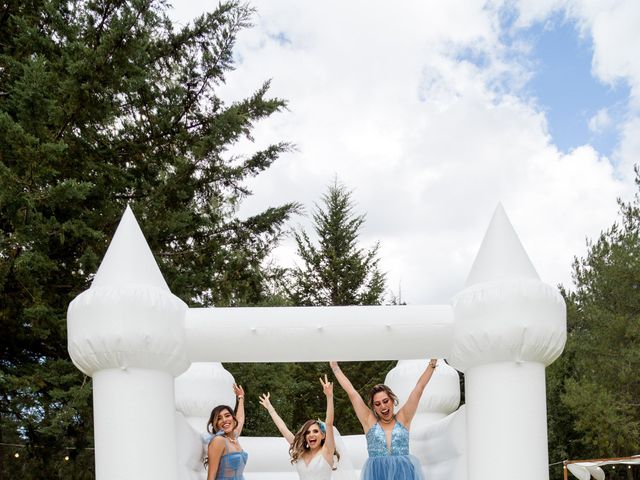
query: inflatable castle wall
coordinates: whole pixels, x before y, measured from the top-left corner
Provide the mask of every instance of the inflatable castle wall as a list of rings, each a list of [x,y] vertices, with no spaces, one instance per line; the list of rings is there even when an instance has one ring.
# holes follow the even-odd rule
[[[548,479],[545,368],[561,354],[566,338],[566,307],[558,291],[540,280],[501,206],[497,207],[463,290],[448,305],[412,306],[244,308],[191,308],[170,292],[131,210],[127,208],[91,286],[70,304],[68,312],[68,350],[75,365],[93,379],[96,480],[191,480],[207,478],[202,462],[206,446],[201,442],[210,411],[215,405],[235,403],[231,387],[234,380],[219,362],[283,362],[399,360],[384,380],[404,402],[430,357],[442,359],[425,393],[411,427],[411,452],[419,458],[429,480],[541,480]],[[241,443],[250,454],[245,478],[262,480],[296,478],[287,455],[288,446],[283,438],[242,438]],[[364,435],[344,436],[343,464],[359,470],[367,457]],[[458,370],[465,373],[465,405],[461,408]],[[308,345],[323,345],[316,350]]]

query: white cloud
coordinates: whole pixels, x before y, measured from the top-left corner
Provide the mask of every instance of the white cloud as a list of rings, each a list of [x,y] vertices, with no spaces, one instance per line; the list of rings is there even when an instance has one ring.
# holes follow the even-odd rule
[[[619,170],[624,173],[624,177],[630,185],[635,177],[633,169],[635,165],[640,164],[640,116],[633,116],[624,125],[621,132],[621,137],[618,149],[616,153],[620,163]]]
[[[559,152],[548,132],[544,113],[519,92],[528,75],[527,66],[514,63],[501,41],[499,1],[487,7],[484,1],[406,2],[392,8],[384,2],[299,2],[292,0],[257,1],[256,28],[242,33],[236,50],[243,63],[229,76],[225,96],[230,99],[244,97],[266,78],[273,78],[272,94],[288,99],[290,110],[259,124],[255,132],[256,145],[286,139],[295,142],[299,150],[286,155],[250,184],[255,194],[242,208],[245,214],[286,201],[301,201],[310,211],[335,175],[353,191],[360,211],[368,214],[362,238],[367,245],[380,239],[383,267],[388,273],[389,285],[395,292],[402,281],[403,299],[411,303],[445,302],[463,285],[496,204],[501,200],[542,278],[552,284],[569,282],[572,256],[584,253],[584,237],[594,237],[616,219],[616,196],[629,195],[630,181],[622,181],[609,160],[587,145],[566,154]],[[598,74],[630,80],[640,62],[627,55],[627,62],[609,58],[606,51],[596,49]],[[634,134],[640,126],[629,123],[619,154],[623,158],[639,157]],[[521,2],[530,20],[541,19],[563,4]],[[586,6],[578,12],[577,0],[567,8],[595,31],[601,10],[593,7],[589,18]],[[280,261],[290,262],[294,246],[285,243],[278,251]],[[605,127],[604,115],[593,121],[595,127]],[[631,40],[635,34],[622,27]],[[308,229],[308,219],[298,219]]]
[[[612,121],[607,108],[604,108],[599,110],[596,114],[589,119],[588,123],[588,127],[591,132],[595,134],[601,133],[607,129],[612,125]]]

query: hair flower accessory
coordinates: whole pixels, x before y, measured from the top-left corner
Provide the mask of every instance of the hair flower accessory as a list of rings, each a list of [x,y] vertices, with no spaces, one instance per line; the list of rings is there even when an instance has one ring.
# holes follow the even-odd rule
[[[319,419],[318,418],[317,422],[320,427],[321,430],[323,434],[326,434],[326,426],[324,422]]]

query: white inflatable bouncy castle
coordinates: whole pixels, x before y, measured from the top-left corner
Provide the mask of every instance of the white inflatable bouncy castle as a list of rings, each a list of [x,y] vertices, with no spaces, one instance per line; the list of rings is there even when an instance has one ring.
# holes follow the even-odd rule
[[[248,308],[191,309],[170,292],[130,208],[126,210],[90,289],[77,296],[68,309],[68,350],[77,368],[93,378],[94,404],[95,460],[96,480],[182,480],[207,478],[202,464],[204,449],[201,437],[212,408],[218,404],[234,404],[232,377],[219,362],[278,362],[400,360],[385,380],[403,402],[430,358],[444,358],[428,386],[411,426],[411,451],[421,460],[427,480],[541,480],[548,479],[545,368],[561,354],[566,338],[565,303],[557,290],[541,281],[500,205],[495,212],[463,290],[448,305],[414,306]],[[289,462],[284,438],[242,438],[241,443],[250,456],[245,475],[247,480],[297,478]],[[341,464],[359,470],[367,456],[364,435],[344,436]],[[458,371],[465,373],[465,404],[461,409]]]

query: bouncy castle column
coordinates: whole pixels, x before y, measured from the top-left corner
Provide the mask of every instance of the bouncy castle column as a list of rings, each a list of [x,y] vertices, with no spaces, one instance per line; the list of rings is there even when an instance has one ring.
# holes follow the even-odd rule
[[[189,364],[185,348],[184,317],[188,306],[170,292],[136,221],[131,210],[127,208],[90,288],[81,294],[70,304],[68,312],[68,349],[73,362],[82,372],[93,377],[95,464],[97,480],[177,480],[177,467],[174,386],[174,377],[186,370]]]
[[[495,212],[463,291],[453,299],[455,321],[453,354],[447,359],[451,365],[465,373],[468,480],[506,480],[516,477],[520,480],[548,480],[548,467],[545,366],[551,364],[562,352],[566,339],[566,308],[562,297],[556,289],[541,282],[500,204]]]

